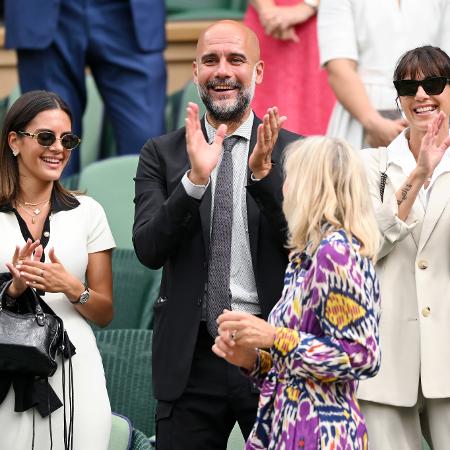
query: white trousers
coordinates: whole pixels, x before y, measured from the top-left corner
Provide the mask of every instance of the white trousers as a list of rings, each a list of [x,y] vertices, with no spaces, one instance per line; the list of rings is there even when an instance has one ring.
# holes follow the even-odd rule
[[[422,434],[431,450],[450,450],[450,398],[440,399],[428,399],[423,397],[420,388],[418,402],[412,407],[399,407],[360,400],[359,403],[367,425],[370,450],[422,450]]]

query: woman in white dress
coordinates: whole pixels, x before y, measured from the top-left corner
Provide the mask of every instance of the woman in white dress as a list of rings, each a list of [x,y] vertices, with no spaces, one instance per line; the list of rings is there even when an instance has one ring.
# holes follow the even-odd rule
[[[9,270],[0,275],[0,285],[12,278],[12,283],[6,292],[11,302],[27,293],[27,289],[34,287],[51,309],[62,318],[69,337],[76,349],[76,354],[72,357],[74,394],[73,441],[75,450],[104,450],[108,448],[111,423],[111,413],[100,354],[87,319],[101,326],[109,322],[113,316],[111,252],[115,244],[102,207],[94,200],[84,195],[76,195],[64,189],[58,181],[71,153],[81,140],[71,132],[71,114],[66,104],[55,94],[44,91],[31,91],[19,98],[5,116],[0,145],[0,230],[2,238],[0,249],[0,264]],[[36,449],[48,449],[52,438],[54,450],[64,449],[64,414],[53,392],[62,400],[62,364],[59,360],[57,372],[48,380],[53,391],[42,394],[40,385],[32,382],[19,383],[4,373],[0,373],[0,449],[24,450],[32,448],[32,440]],[[51,430],[47,414],[48,398],[51,398]],[[66,410],[68,388],[68,364],[66,360]],[[33,395],[29,401],[24,393]]]
[[[322,0],[319,7],[318,28],[320,60],[328,72],[329,82],[338,100],[331,117],[327,132],[329,136],[345,138],[356,148],[384,146],[388,144],[408,125],[400,116],[396,117],[395,94],[391,77],[397,60],[406,50],[423,45],[435,45],[448,52],[450,48],[450,0]]]

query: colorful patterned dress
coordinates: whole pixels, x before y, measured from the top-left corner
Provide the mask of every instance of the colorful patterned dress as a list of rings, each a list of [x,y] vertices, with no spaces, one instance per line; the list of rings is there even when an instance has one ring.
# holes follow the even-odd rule
[[[340,230],[332,233],[323,239],[314,255],[310,257],[303,253],[292,254],[286,272],[282,297],[269,315],[269,322],[278,328],[274,344],[269,353],[260,349],[256,369],[249,375],[261,391],[257,419],[246,445],[246,450],[266,449],[339,450],[369,449],[366,426],[356,399],[357,380],[373,377],[378,371],[380,363],[378,328],[380,309],[378,281],[371,261],[359,253],[359,244],[355,239],[351,242],[344,231]]]

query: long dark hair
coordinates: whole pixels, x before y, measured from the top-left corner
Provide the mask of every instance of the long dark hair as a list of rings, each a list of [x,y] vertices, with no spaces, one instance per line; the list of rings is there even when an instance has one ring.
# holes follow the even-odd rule
[[[428,45],[426,46],[418,47],[408,51],[401,56],[398,61],[394,73],[393,80],[402,80],[408,77],[414,78],[419,77],[433,77],[442,76],[450,78],[450,58],[441,48]]]
[[[48,110],[60,109],[66,113],[72,123],[72,114],[67,104],[55,93],[42,90],[36,90],[25,93],[17,99],[6,114],[2,128],[0,146],[0,205],[9,204],[15,202],[18,198],[20,186],[19,181],[19,174],[17,158],[13,154],[8,142],[9,133],[23,131],[27,126],[40,112]],[[55,181],[53,189],[54,195],[57,195],[60,200],[67,204],[73,204],[73,196],[71,192],[63,187],[59,181]]]

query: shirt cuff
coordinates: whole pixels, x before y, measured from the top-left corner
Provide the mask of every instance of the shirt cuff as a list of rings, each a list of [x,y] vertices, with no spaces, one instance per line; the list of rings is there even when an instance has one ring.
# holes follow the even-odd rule
[[[186,192],[189,196],[194,198],[198,200],[201,200],[207,189],[210,183],[210,181],[205,185],[197,185],[191,182],[188,177],[190,170],[188,170],[183,177],[181,181]]]

